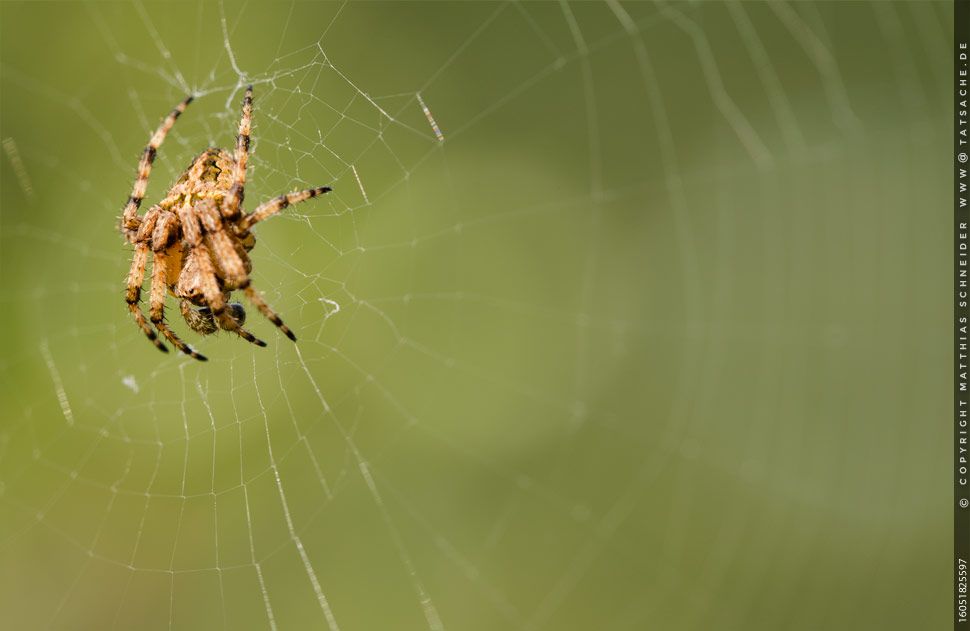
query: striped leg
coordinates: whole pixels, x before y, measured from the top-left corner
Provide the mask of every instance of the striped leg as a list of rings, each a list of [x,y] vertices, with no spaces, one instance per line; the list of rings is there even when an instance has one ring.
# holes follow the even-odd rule
[[[252,104],[252,85],[248,85],[246,91],[234,152],[235,170],[233,176],[233,184],[225,198],[222,208],[222,213],[231,220],[235,220],[240,214],[239,208],[244,198],[244,191],[250,139]]]
[[[241,250],[243,257],[234,246],[231,237],[223,230],[205,235],[205,240],[218,259],[227,279],[231,279],[234,285],[245,292],[252,304],[258,308],[264,316],[276,326],[289,338],[295,342],[297,338],[281,319],[263,299],[257,290],[251,286],[251,281],[246,270],[248,258],[245,254],[245,250]]]
[[[241,226],[244,229],[248,229],[253,225],[292,205],[331,191],[331,187],[321,187],[282,195],[267,201],[262,204],[255,210],[242,219]]]
[[[154,209],[147,214],[134,236],[130,238],[136,246],[127,280],[126,302],[136,322],[149,339],[163,352],[169,351],[157,337],[154,331],[148,323],[139,305],[142,286],[150,248],[151,235],[159,214],[158,209]]]
[[[225,330],[235,332],[248,341],[259,346],[266,346],[266,343],[258,339],[245,329],[230,315],[223,292],[218,285],[216,271],[209,248],[203,241],[201,230],[198,219],[190,209],[180,211],[179,215],[186,240],[190,243],[197,257],[199,266],[203,293],[209,308],[219,327]]]
[[[295,336],[262,298],[258,291],[251,287],[248,271],[252,266],[243,246],[236,247],[239,241],[224,230],[214,203],[210,198],[202,201],[196,207],[202,219],[202,223],[206,230],[205,239],[207,245],[214,254],[230,287],[234,286],[244,290],[251,302],[275,325],[288,337],[295,342]]]
[[[139,227],[140,219],[136,214],[144,196],[150,171],[158,150],[175,121],[193,99],[190,95],[173,109],[156,131],[145,148],[139,164],[137,178],[130,196],[127,201],[123,213],[121,228],[128,230],[133,230]]]
[[[127,285],[126,301],[131,312],[140,328],[158,349],[164,352],[168,352],[167,348],[157,337],[154,331],[148,323],[139,305],[141,289],[149,251],[148,243],[143,242],[137,244],[128,276]]]
[[[238,242],[225,229],[222,218],[216,205],[212,199],[207,198],[200,201],[195,208],[205,232],[204,237],[207,246],[214,256],[217,265],[227,283],[227,288],[241,287],[249,281],[248,271],[242,259],[239,255],[235,244]]]
[[[201,361],[207,361],[206,357],[197,352],[178,337],[171,329],[164,320],[164,304],[166,284],[166,278],[168,263],[168,255],[163,251],[154,252],[152,282],[150,297],[150,320],[159,331],[184,354]]]
[[[292,331],[288,329],[279,317],[263,299],[257,290],[256,290],[247,282],[246,286],[243,288],[248,298],[261,312],[261,313],[283,332],[286,336],[294,342],[296,342],[296,338]]]
[[[167,286],[168,260],[169,256],[168,251],[177,236],[177,227],[174,213],[165,213],[158,221],[153,232],[153,260],[152,281],[150,295],[150,320],[161,333],[183,353],[201,361],[207,361],[206,357],[198,353],[178,337],[164,321],[164,304]]]

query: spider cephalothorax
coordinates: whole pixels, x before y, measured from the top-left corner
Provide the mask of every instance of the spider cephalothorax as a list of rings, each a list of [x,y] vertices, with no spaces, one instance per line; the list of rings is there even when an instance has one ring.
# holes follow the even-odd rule
[[[153,206],[142,216],[137,213],[144,196],[151,167],[159,147],[178,117],[192,100],[191,96],[182,101],[160,125],[143,152],[135,185],[123,211],[121,229],[135,249],[127,281],[127,304],[137,323],[152,342],[163,352],[168,350],[146,320],[139,303],[149,253],[153,256],[149,319],[162,335],[183,352],[199,360],[207,359],[180,339],[165,322],[164,305],[166,290],[180,300],[180,310],[187,324],[199,334],[208,335],[220,329],[234,332],[260,347],[266,344],[244,329],[245,311],[241,304],[227,302],[232,290],[241,290],[262,313],[294,342],[295,336],[250,284],[251,261],[247,253],[256,245],[251,226],[291,205],[330,191],[327,186],[285,194],[266,201],[249,214],[242,211],[251,126],[252,90],[250,85],[246,91],[234,155],[217,148],[207,149],[196,158],[159,203]]]

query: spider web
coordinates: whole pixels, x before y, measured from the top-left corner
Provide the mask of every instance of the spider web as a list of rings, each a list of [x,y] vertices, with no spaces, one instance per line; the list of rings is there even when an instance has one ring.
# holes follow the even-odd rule
[[[943,620],[947,576],[947,431],[926,430],[927,418],[945,419],[945,306],[932,298],[948,287],[947,142],[950,9],[945,3],[583,3],[3,4],[0,253],[0,413],[0,609],[12,629],[629,629],[928,628]],[[251,308],[249,326],[269,347],[255,348],[227,333],[199,340],[168,306],[172,326],[211,361],[155,352],[127,314],[122,291],[131,253],[113,227],[132,182],[140,151],[161,117],[189,92],[198,95],[159,150],[146,201],[158,200],[195,154],[209,146],[232,147],[243,88],[255,84],[253,147],[246,206],[290,190],[327,185],[333,193],[289,208],[257,228],[253,283],[300,338],[294,346]]]

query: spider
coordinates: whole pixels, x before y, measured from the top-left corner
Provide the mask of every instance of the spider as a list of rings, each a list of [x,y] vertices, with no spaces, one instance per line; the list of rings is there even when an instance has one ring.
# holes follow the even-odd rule
[[[180,301],[180,311],[188,326],[201,335],[209,335],[220,329],[236,333],[257,346],[267,345],[244,328],[245,310],[241,304],[227,302],[232,290],[242,290],[255,307],[294,342],[295,336],[249,282],[252,264],[248,254],[256,244],[252,226],[291,205],[331,191],[331,187],[320,187],[281,195],[263,203],[250,213],[242,212],[252,113],[252,88],[251,84],[246,90],[233,156],[221,149],[210,147],[197,156],[168,192],[165,198],[142,215],[137,214],[145,192],[152,165],[161,144],[179,116],[193,99],[190,95],[173,109],[160,125],[143,151],[132,192],[124,207],[120,228],[127,240],[135,247],[127,280],[126,302],[137,324],[160,351],[169,352],[146,319],[139,303],[149,254],[153,257],[151,280],[149,321],[160,333],[183,353],[203,362],[207,359],[180,339],[165,321],[164,311],[166,290]]]

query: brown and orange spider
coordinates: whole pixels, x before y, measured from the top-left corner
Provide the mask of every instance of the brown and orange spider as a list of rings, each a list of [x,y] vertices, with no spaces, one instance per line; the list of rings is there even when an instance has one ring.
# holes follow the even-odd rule
[[[290,205],[331,191],[327,186],[285,194],[266,201],[250,213],[242,213],[252,110],[252,85],[246,89],[234,156],[218,148],[207,149],[196,158],[167,193],[165,198],[142,215],[137,215],[157,151],[178,117],[193,99],[191,95],[172,110],[151,138],[142,155],[135,184],[123,211],[121,230],[135,249],[127,279],[126,302],[137,323],[149,339],[163,352],[169,351],[146,320],[139,304],[149,254],[153,254],[149,319],[162,335],[185,354],[202,361],[207,359],[180,339],[165,322],[164,307],[166,290],[180,300],[180,311],[188,326],[201,335],[212,334],[219,329],[234,332],[259,347],[266,344],[244,329],[245,311],[240,303],[227,303],[232,290],[242,290],[253,304],[291,340],[297,339],[250,283],[251,261],[248,255],[256,243],[251,227]]]

